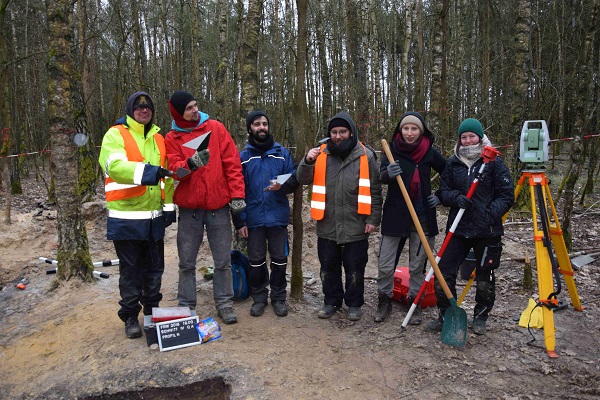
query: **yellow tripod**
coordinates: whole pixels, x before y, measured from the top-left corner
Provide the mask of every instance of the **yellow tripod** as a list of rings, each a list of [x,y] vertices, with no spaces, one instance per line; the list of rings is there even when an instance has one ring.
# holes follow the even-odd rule
[[[552,358],[558,357],[555,351],[555,330],[553,314],[553,309],[558,306],[558,296],[561,286],[559,273],[563,275],[574,309],[578,311],[583,311],[573,277],[573,270],[559,223],[554,203],[552,199],[548,184],[548,179],[543,171],[523,171],[515,189],[515,200],[516,200],[525,182],[529,185],[534,235],[539,298],[538,303],[542,305],[544,340],[548,356]],[[542,229],[538,226],[536,210],[536,205],[539,210]],[[552,220],[548,214],[548,204],[551,208]],[[552,250],[552,246],[556,255],[555,259]],[[555,291],[555,279],[557,289]]]

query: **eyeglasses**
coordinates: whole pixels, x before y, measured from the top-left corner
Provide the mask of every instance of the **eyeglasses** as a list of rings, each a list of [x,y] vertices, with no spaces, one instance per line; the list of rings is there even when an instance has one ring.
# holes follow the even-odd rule
[[[134,111],[139,110],[148,110],[152,111],[152,110],[149,106],[145,105],[139,105],[141,106],[136,106],[134,109]]]

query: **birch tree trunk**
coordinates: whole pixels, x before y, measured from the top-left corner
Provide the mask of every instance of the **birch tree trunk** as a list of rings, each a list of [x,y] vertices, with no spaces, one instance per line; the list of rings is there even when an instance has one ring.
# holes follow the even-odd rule
[[[71,83],[75,77],[71,49],[73,36],[71,22],[73,14],[73,6],[71,0],[46,0],[48,31],[49,57],[47,62],[48,82],[48,112],[52,154],[51,170],[54,182],[56,202],[58,211],[57,223],[58,235],[58,269],[56,277],[59,280],[68,280],[74,276],[86,281],[91,280],[93,270],[84,220],[81,211],[81,201],[78,186],[72,183],[78,181],[78,171],[77,164],[78,148],[73,144],[74,130],[72,99],[73,95]]]

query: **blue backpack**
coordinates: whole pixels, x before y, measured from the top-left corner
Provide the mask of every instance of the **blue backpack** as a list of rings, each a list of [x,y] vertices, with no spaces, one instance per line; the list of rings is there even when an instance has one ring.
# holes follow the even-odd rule
[[[233,300],[244,300],[250,296],[250,288],[248,284],[248,279],[250,267],[249,261],[246,255],[237,250],[231,250],[231,263],[233,283]]]

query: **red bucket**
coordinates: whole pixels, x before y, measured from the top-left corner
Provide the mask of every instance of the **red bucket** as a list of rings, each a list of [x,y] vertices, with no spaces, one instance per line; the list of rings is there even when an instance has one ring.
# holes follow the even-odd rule
[[[409,282],[410,276],[408,268],[407,266],[397,267],[395,271],[394,276],[393,299],[407,305],[407,298],[409,290]],[[425,290],[425,295],[420,304],[421,308],[427,308],[425,307],[435,306],[437,302],[435,294],[434,283],[435,276],[432,276],[431,280],[427,284]]]

